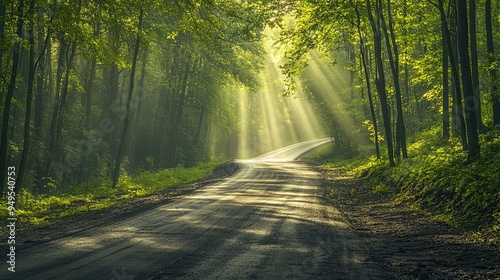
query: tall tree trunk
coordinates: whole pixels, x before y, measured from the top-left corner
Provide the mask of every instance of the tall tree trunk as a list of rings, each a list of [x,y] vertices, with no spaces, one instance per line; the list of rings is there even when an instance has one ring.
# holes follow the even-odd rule
[[[494,45],[492,29],[491,2],[491,0],[486,0],[485,7],[485,18],[487,46],[488,55],[490,66],[489,74],[490,76],[491,89],[491,93],[493,97],[493,125],[500,125],[500,95],[498,92],[498,88],[496,71],[495,67],[490,67],[495,61],[494,56],[495,54],[494,49]]]
[[[138,55],[140,47],[140,40],[142,29],[144,12],[141,6],[140,11],[137,34],[134,48],[133,59],[131,69],[130,77],[129,90],[126,107],[126,111],[123,125],[123,129],[122,133],[116,161],[113,176],[112,188],[116,188],[120,174],[121,165],[125,151],[127,135],[129,126],[131,110],[131,104],[133,96],[134,88],[134,81],[136,69]]]
[[[353,46],[349,44],[347,47],[347,51],[350,62],[349,80],[350,92],[350,96],[351,100],[354,100],[355,99],[354,94],[355,84],[354,86],[354,81],[356,70],[356,57],[354,53],[354,46]]]
[[[452,75],[453,79],[454,91],[453,102],[454,100],[454,107],[456,114],[454,117],[454,121],[456,121],[458,126],[461,139],[462,149],[467,150],[468,148],[467,137],[466,133],[465,122],[463,114],[463,108],[462,103],[460,83],[460,79],[458,70],[458,66],[456,62],[455,55],[452,44],[450,32],[448,26],[448,22],[444,10],[444,5],[443,0],[439,0],[437,5],[430,1],[431,4],[435,5],[438,9],[440,13],[441,21],[444,25],[444,30],[445,34],[444,38],[448,47],[448,52]]]
[[[480,149],[478,135],[476,116],[476,110],[477,106],[473,90],[473,86],[471,76],[471,71],[469,53],[469,51],[467,13],[467,3],[462,0],[457,0],[458,16],[458,43],[460,62],[461,74],[464,96],[468,143],[468,160],[471,160],[479,156]]]
[[[470,40],[470,53],[471,59],[472,79],[473,93],[475,105],[475,114],[477,125],[478,131],[484,131],[485,128],[482,119],[481,101],[481,97],[479,83],[478,55],[477,47],[477,43],[476,36],[477,38],[476,23],[476,0],[469,0],[469,18]]]
[[[85,84],[85,103],[84,101],[85,109],[85,126],[86,130],[90,130],[90,123],[92,103],[93,86],[96,73],[96,69],[97,59],[92,57],[89,72],[89,76]],[[94,37],[95,37],[99,36],[100,32],[100,22],[98,22],[94,28],[94,32],[93,33]]]
[[[129,161],[131,166],[130,170],[134,170],[136,165],[135,160],[135,152],[137,147],[138,147],[136,134],[137,136],[140,132],[136,130],[141,119],[143,101],[146,91],[144,87],[144,83],[146,75],[147,56],[148,52],[144,50],[142,58],[142,66],[141,73],[138,85],[137,111],[135,116],[132,121],[132,127],[135,132],[133,136],[132,136],[129,155]]]
[[[40,142],[42,139],[42,131],[43,109],[43,103],[45,84],[45,65],[46,57],[50,51],[50,30],[47,30],[47,35],[46,40],[44,44],[39,44],[38,49],[40,56],[38,60],[38,67],[36,78],[36,84],[34,113],[34,119],[35,135]],[[37,33],[38,41],[41,42],[44,40],[44,35],[45,31],[44,26],[40,24],[37,29]],[[38,11],[38,16],[41,17],[44,15],[40,8]]]
[[[446,30],[445,32],[446,27],[444,22],[441,22],[442,36],[442,71],[443,79],[442,77],[443,95],[442,101],[443,113],[442,117],[443,135],[443,140],[446,141],[450,138],[450,123],[449,102],[449,75],[448,71],[449,66],[448,59],[449,61],[448,55],[448,51],[446,43]]]
[[[58,124],[57,118],[59,114],[59,111],[61,99],[60,95],[64,64],[65,62],[70,63],[65,60],[66,54],[68,52],[69,44],[66,44],[63,32],[59,36],[59,44],[58,63],[56,72],[55,89],[55,93],[52,111],[51,115],[49,132],[47,148],[47,156],[45,164],[45,169],[44,173],[46,177],[50,173],[50,169],[52,165],[55,154],[56,143],[57,141],[56,132],[57,122]]]
[[[17,183],[18,187],[17,191],[18,193],[20,189],[23,185],[24,177],[27,167],[27,161],[29,154],[31,136],[30,133],[32,104],[33,96],[34,78],[36,69],[35,54],[34,29],[34,23],[33,21],[35,0],[31,0],[29,6],[28,13],[31,17],[28,33],[28,40],[30,45],[29,52],[28,68],[29,72],[28,77],[26,104],[24,126],[24,137],[23,146],[17,179]],[[43,57],[43,51],[42,54]]]
[[[402,105],[402,101],[399,78],[399,50],[396,42],[394,29],[393,27],[392,12],[390,0],[387,1],[388,19],[390,38],[383,14],[381,17],[381,21],[384,32],[387,47],[390,65],[394,83],[397,115],[396,124],[396,155],[399,159],[400,151],[404,159],[407,158],[406,135]],[[381,15],[383,10],[383,2],[379,0],[379,8]]]
[[[389,160],[391,166],[395,166],[393,149],[393,145],[391,127],[391,122],[389,113],[389,109],[385,81],[385,76],[383,67],[382,48],[380,26],[378,22],[379,21],[375,22],[372,12],[370,0],[366,0],[367,10],[374,37],[374,43],[376,64],[379,75],[376,81],[376,85],[379,98],[381,105],[382,114],[384,122],[385,133]],[[382,16],[380,11],[376,11],[378,19]]]
[[[377,160],[380,160],[380,153],[378,135],[378,128],[376,115],[375,113],[373,100],[372,95],[370,73],[367,64],[366,46],[361,30],[361,16],[357,7],[358,6],[354,6],[356,14],[357,20],[357,29],[359,40],[359,45],[361,57],[361,60],[365,77],[369,102],[370,112],[374,129],[374,138],[375,148]]]
[[[116,139],[119,131],[118,126],[119,118],[114,111],[114,107],[119,100],[119,84],[120,72],[118,66],[116,62],[112,62],[109,69],[109,80],[108,89],[107,96],[108,94],[107,106],[103,111],[111,111],[110,119],[114,126],[114,130],[110,131],[107,139],[109,148],[109,154],[116,158]]]
[[[194,145],[197,145],[198,143],[202,128],[203,122],[204,122],[206,106],[202,105],[204,107],[202,107],[198,121],[198,123],[196,133],[193,141]]]
[[[179,99],[178,103],[175,117],[173,119],[173,125],[170,139],[169,144],[169,159],[167,163],[168,167],[174,167],[177,163],[177,150],[180,126],[182,121],[183,115],[184,105],[187,95],[187,87],[190,73],[191,63],[191,59],[194,66],[195,62],[189,53],[186,58],[186,61],[184,73],[182,76],[182,81]]]
[[[23,13],[24,7],[24,0],[19,0],[17,15],[18,16],[16,33],[18,38],[14,44],[13,51],[13,60],[9,84],[5,101],[2,123],[2,132],[0,140],[0,199],[3,195],[6,179],[5,181],[7,167],[8,149],[8,140],[10,112],[13,97],[16,86],[16,81],[20,60],[20,43],[23,33],[24,17]]]
[[[4,2],[5,1],[0,1],[0,73],[4,72],[3,71],[3,60],[4,48],[5,32],[5,28],[6,8]],[[3,91],[1,91],[0,100],[4,99],[3,98]],[[2,78],[1,76],[0,74],[0,78]]]

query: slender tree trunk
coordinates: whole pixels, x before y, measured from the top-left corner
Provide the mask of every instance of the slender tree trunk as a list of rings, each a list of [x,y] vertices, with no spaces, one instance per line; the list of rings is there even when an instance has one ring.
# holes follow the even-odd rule
[[[92,59],[89,72],[89,77],[86,84],[85,89],[85,115],[85,127],[88,131],[90,127],[91,116],[92,100],[93,90],[93,86],[96,73],[96,68],[97,60],[96,58],[92,58]],[[94,32],[93,33],[94,37],[96,37],[100,35],[100,30],[101,26],[100,22],[97,22],[94,28]]]
[[[491,66],[495,61],[494,56],[495,54],[494,49],[494,45],[492,29],[491,2],[491,0],[486,0],[485,7],[485,12],[487,48],[489,61],[490,65],[490,70],[489,71],[491,87],[491,93],[493,97],[493,125],[500,125],[500,95],[498,91],[498,87],[496,71],[495,67],[491,67]]]
[[[106,142],[108,146],[108,153],[115,159],[117,154],[117,145],[116,141],[120,130],[119,125],[120,120],[116,111],[115,108],[119,101],[119,87],[120,69],[119,69],[116,61],[113,61],[108,64],[104,72],[105,88],[103,96],[103,118],[107,119],[112,124],[104,137],[104,142]],[[115,27],[109,30],[109,39],[111,42],[110,48],[113,53],[120,53],[120,43],[121,39],[118,27],[119,24],[115,14],[114,16],[112,25]]]
[[[471,71],[469,54],[467,12],[467,2],[460,0],[457,1],[458,15],[458,43],[462,81],[464,96],[468,143],[468,160],[471,160],[479,156],[480,149],[478,135],[476,116],[476,110],[477,106],[473,90],[473,86],[471,76]]]
[[[364,41],[363,36],[361,32],[361,16],[357,7],[358,6],[354,6],[357,18],[357,29],[359,40],[359,44],[362,64],[366,82],[368,98],[369,100],[370,112],[374,129],[374,136],[375,148],[377,160],[380,160],[380,153],[378,137],[378,128],[376,115],[375,113],[373,100],[372,95],[370,73],[367,64],[366,45]]]
[[[18,40],[14,43],[13,54],[13,60],[9,84],[5,101],[2,123],[2,132],[0,140],[0,199],[3,195],[4,191],[7,166],[8,150],[8,140],[10,112],[13,97],[16,86],[16,81],[20,60],[20,41],[23,34],[24,17],[23,13],[24,5],[24,0],[19,0],[17,14],[18,18],[17,23],[17,28],[16,32]]]
[[[471,59],[472,79],[473,93],[475,105],[475,114],[477,125],[478,131],[484,131],[485,129],[482,119],[481,101],[481,97],[479,83],[478,55],[477,47],[477,43],[476,36],[477,38],[476,23],[476,0],[469,0],[469,18],[470,40],[470,55]]]
[[[192,61],[191,55],[187,55],[185,68],[184,73],[182,80],[182,84],[177,108],[175,117],[173,120],[173,124],[171,138],[169,142],[169,154],[168,167],[174,167],[177,163],[177,149],[180,125],[182,121],[183,115],[184,105],[187,95],[187,87],[190,73],[191,63],[191,59]],[[193,64],[195,64],[194,59],[193,60]]]
[[[388,52],[389,60],[394,83],[397,115],[396,124],[396,155],[399,159],[400,151],[404,159],[408,157],[406,145],[406,135],[402,105],[402,101],[399,78],[399,50],[396,41],[392,18],[392,12],[390,0],[387,1],[388,19],[390,38],[389,36],[385,20],[383,14],[381,17],[382,29],[383,27]],[[383,7],[382,1],[379,0],[379,9],[382,13]]]
[[[125,116],[121,138],[114,170],[112,188],[116,188],[120,174],[121,165],[125,151],[126,142],[130,119],[131,109],[131,104],[133,96],[134,88],[134,81],[136,69],[137,59],[140,47],[140,40],[142,29],[144,12],[141,6],[140,11],[138,26],[138,30],[137,34],[134,48],[133,59],[131,68],[129,90],[127,101],[126,111]]]
[[[34,109],[34,119],[35,135],[40,142],[42,139],[42,131],[43,109],[43,104],[44,88],[45,78],[44,80],[45,72],[46,50],[50,51],[50,36],[48,36],[46,38],[45,44],[39,44],[38,48],[40,55],[38,62],[38,67],[36,78],[35,104]],[[44,27],[41,25],[39,25],[37,34],[39,43],[44,40]],[[38,14],[39,17],[43,16],[42,12],[39,9]],[[49,35],[51,32],[47,29],[47,35]]]
[[[5,30],[5,29],[6,7],[3,1],[0,1],[0,73],[3,73],[3,58],[4,50]],[[4,96],[3,97],[4,93],[5,92],[1,91],[0,100],[2,100]],[[0,78],[2,78],[1,75]]]
[[[118,127],[119,118],[114,111],[114,107],[119,100],[119,84],[120,72],[118,66],[116,62],[112,62],[109,69],[108,100],[108,105],[105,111],[112,111],[110,117],[111,122],[114,124],[115,129],[109,133],[108,138],[109,153],[114,157],[116,156],[116,141],[117,135],[119,131]],[[115,51],[119,51],[116,48]]]
[[[59,34],[59,44],[58,63],[56,72],[55,91],[54,101],[51,115],[47,149],[47,155],[44,174],[47,176],[50,174],[50,169],[52,165],[55,154],[55,150],[57,146],[56,141],[57,143],[57,127],[59,111],[61,100],[61,85],[64,65],[65,61],[68,63],[65,59],[69,46],[69,44],[67,45],[64,39],[64,34]]]
[[[349,58],[351,64],[350,68],[351,68],[349,72],[350,72],[349,78],[350,92],[350,96],[351,100],[354,100],[354,86],[355,88],[354,81],[356,69],[356,58],[354,52],[354,46],[353,46],[349,44],[347,47],[347,50]]]
[[[452,120],[451,124],[452,130],[452,136],[455,137],[460,137],[461,135],[460,128],[457,120],[458,118],[458,111],[456,102],[451,102],[451,106],[452,114],[451,112]],[[455,80],[453,77],[451,80],[451,95],[453,99],[453,101],[455,101],[456,97],[456,89]]]
[[[376,23],[372,13],[371,5],[370,0],[366,0],[367,10],[374,37],[375,58],[379,75],[376,81],[377,90],[381,106],[384,123],[385,132],[388,154],[389,161],[391,166],[395,166],[393,149],[393,145],[391,127],[391,122],[389,113],[389,109],[386,90],[385,83],[385,76],[384,72],[383,65],[382,53],[380,25]],[[376,11],[379,19],[381,16],[381,11]]]
[[[24,184],[24,177],[27,167],[27,160],[29,155],[31,135],[30,134],[32,103],[33,98],[34,78],[36,69],[35,54],[34,29],[34,24],[32,18],[29,26],[28,35],[28,39],[30,46],[29,50],[28,71],[29,69],[28,79],[25,115],[24,126],[24,137],[23,146],[19,168],[17,180],[17,193],[20,189]],[[28,15],[34,16],[34,10],[35,0],[31,0],[29,6]]]
[[[437,7],[440,13],[441,20],[444,24],[445,38],[444,38],[448,47],[448,52],[452,75],[453,79],[454,91],[454,103],[456,114],[454,117],[459,129],[459,131],[461,138],[461,143],[464,150],[468,149],[467,137],[466,133],[465,122],[463,114],[463,110],[461,94],[460,81],[458,69],[451,41],[451,37],[445,13],[444,8],[443,0],[438,0],[438,5],[436,5],[431,1],[429,2]]]
[[[449,130],[450,132],[450,125],[449,102],[449,81],[448,67],[449,69],[448,60],[448,50],[446,44],[446,38],[445,40],[446,33],[445,29],[446,27],[444,22],[441,23],[442,33],[442,70],[443,80],[442,78],[443,94],[442,104],[443,110],[442,120],[443,130],[443,140],[446,141],[449,139],[450,135]]]
[[[205,111],[206,109],[204,105],[201,105],[204,107],[202,107],[198,121],[198,123],[196,133],[193,141],[194,145],[197,145],[198,143],[202,128],[203,123],[204,121],[205,115]]]
[[[137,147],[138,147],[137,143],[137,139],[136,135],[140,134],[139,133],[138,129],[138,123],[140,122],[142,113],[142,108],[144,96],[146,92],[144,88],[144,81],[146,76],[147,52],[148,51],[144,51],[142,58],[142,65],[141,74],[138,85],[138,89],[137,108],[137,112],[135,116],[132,121],[132,127],[135,132],[133,136],[132,136],[129,155],[129,161],[131,166],[130,171],[134,170],[136,165],[135,160],[135,152]]]

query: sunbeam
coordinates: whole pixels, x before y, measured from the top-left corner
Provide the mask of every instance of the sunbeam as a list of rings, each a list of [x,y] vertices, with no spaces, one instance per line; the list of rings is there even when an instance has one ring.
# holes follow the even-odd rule
[[[264,47],[266,52],[265,66],[259,74],[258,78],[261,86],[259,90],[248,92],[242,90],[236,91],[239,96],[239,129],[238,158],[249,158],[282,146],[300,141],[326,137],[325,130],[320,119],[307,99],[302,97],[300,86],[297,93],[298,98],[283,96],[284,88],[284,77],[279,66],[283,63],[284,59],[278,52],[274,50],[273,33],[269,28],[265,33]]]

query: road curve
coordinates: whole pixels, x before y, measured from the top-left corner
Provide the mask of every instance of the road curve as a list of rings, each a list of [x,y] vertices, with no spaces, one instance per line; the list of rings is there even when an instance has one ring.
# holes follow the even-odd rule
[[[35,246],[25,247],[18,245],[16,272],[7,274],[7,265],[0,272],[0,279],[112,279],[116,280],[149,279],[379,279],[368,267],[363,242],[350,228],[335,208],[322,199],[322,193],[318,174],[306,165],[293,160],[303,153],[319,145],[327,143],[330,139],[321,139],[292,145],[266,154],[251,160],[241,160],[238,173],[222,182],[199,189],[189,194],[134,216],[91,230],[81,232]]]

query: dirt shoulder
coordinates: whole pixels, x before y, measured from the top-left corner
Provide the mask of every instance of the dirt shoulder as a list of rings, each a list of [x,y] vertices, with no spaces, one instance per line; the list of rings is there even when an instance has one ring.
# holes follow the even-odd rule
[[[405,205],[397,203],[387,196],[373,193],[364,179],[355,179],[345,175],[344,171],[320,169],[322,175],[324,193],[334,206],[339,209],[352,226],[366,242],[370,256],[368,261],[376,263],[389,274],[397,279],[500,279],[500,251],[498,247],[479,243],[464,234],[451,229],[446,224],[431,219]]]

